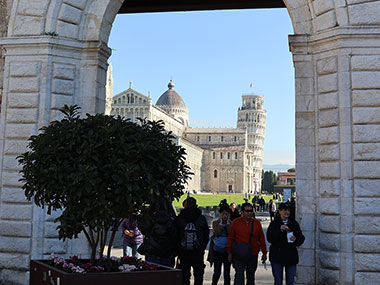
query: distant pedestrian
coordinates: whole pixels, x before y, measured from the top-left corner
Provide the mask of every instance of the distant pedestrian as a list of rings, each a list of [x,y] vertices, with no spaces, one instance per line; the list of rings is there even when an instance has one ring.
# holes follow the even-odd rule
[[[305,238],[298,223],[290,217],[290,210],[289,205],[285,203],[281,203],[279,206],[278,214],[270,224],[267,231],[267,239],[270,244],[271,242],[269,257],[271,264],[275,285],[283,285],[283,270],[285,267],[286,279],[286,285],[294,285],[294,278],[296,274],[296,266],[299,260],[297,247],[303,244]]]
[[[265,201],[263,197],[262,196],[259,200],[260,210],[262,212],[264,212],[265,208]]]
[[[259,210],[259,206],[258,201],[259,200],[258,196],[254,196],[252,199],[252,203],[254,211],[257,212]]]
[[[295,199],[296,198],[292,197],[289,200],[288,205],[289,203],[290,213],[290,218],[294,219],[295,221],[296,207]]]
[[[249,203],[242,204],[242,217],[235,219],[232,223],[230,232],[228,238],[228,250],[229,254],[228,257],[229,261],[233,263],[235,270],[234,284],[237,285],[245,285],[243,284],[251,285],[255,284],[255,273],[257,268],[259,251],[262,250],[262,262],[265,262],[267,258],[267,252],[265,238],[261,224],[253,215],[253,206]],[[248,248],[243,251],[237,250],[240,248]],[[246,273],[247,282],[246,284],[244,275]]]
[[[201,213],[197,206],[196,199],[192,197],[186,198],[186,208],[181,211],[176,220],[179,233],[178,255],[179,263],[178,267],[182,270],[183,276],[183,285],[190,285],[191,269],[193,267],[194,275],[194,285],[202,285],[205,266],[204,261],[204,253],[209,240],[209,227],[205,217]]]
[[[236,203],[232,202],[230,205],[231,213],[231,215],[230,218],[232,222],[235,218],[239,218],[241,216],[238,209],[237,210],[237,206]]]
[[[269,209],[270,218],[271,222],[274,218],[275,214],[277,210],[277,207],[274,201],[271,199],[269,202],[268,209],[269,207],[268,211]]]

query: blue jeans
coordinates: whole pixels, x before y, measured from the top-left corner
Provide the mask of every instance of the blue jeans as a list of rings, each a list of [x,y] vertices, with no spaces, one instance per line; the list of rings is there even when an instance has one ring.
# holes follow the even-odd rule
[[[223,271],[224,273],[224,285],[230,285],[230,270],[231,264],[228,260],[228,253],[223,253],[216,251],[214,251],[214,271],[212,279],[212,285],[217,285],[219,279],[221,274],[222,264],[224,267]]]
[[[139,256],[137,250],[141,244],[137,244],[133,245],[129,244],[125,241],[123,241],[123,257],[126,256],[132,256],[138,258]]]
[[[294,284],[294,280],[296,273],[296,265],[283,265],[276,263],[271,263],[273,278],[274,276],[274,284],[277,285],[282,285],[283,281],[283,269],[285,266],[286,280],[286,285],[292,285]]]
[[[233,264],[235,269],[235,272],[234,285],[244,285],[245,283],[244,272],[246,272],[247,281],[246,285],[254,285],[255,283],[255,273],[257,268],[258,260],[258,255],[252,255],[250,259],[246,262],[237,259],[233,260]]]

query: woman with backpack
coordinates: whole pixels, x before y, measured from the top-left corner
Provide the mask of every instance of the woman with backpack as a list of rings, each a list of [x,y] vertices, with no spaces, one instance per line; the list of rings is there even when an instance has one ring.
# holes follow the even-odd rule
[[[214,271],[212,279],[212,285],[217,285],[219,279],[221,274],[222,265],[223,265],[224,281],[224,285],[230,285],[231,280],[230,276],[230,272],[231,264],[228,260],[227,244],[228,240],[228,235],[230,230],[231,224],[230,216],[231,214],[231,210],[227,204],[221,204],[219,208],[219,219],[212,222],[212,227],[213,233],[210,244],[208,259],[210,265],[214,264]]]
[[[174,267],[175,263],[175,256],[177,256],[177,250],[178,232],[175,219],[176,216],[173,208],[170,202],[166,201],[157,210],[150,207],[150,223],[146,223],[142,230],[145,236],[144,241],[138,252],[145,255],[145,261],[171,267]]]

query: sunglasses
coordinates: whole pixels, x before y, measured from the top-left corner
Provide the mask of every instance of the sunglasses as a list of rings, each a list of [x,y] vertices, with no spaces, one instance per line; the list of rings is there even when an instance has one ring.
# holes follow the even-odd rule
[[[253,210],[244,210],[244,212],[253,212]]]

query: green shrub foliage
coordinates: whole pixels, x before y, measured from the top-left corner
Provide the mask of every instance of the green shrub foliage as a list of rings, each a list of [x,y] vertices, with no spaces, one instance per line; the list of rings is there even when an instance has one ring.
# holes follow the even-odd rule
[[[48,215],[53,210],[61,210],[61,214],[55,221],[59,223],[58,230],[60,239],[73,238],[83,231],[92,248],[92,258],[95,257],[96,246],[100,245],[100,254],[102,254],[108,230],[133,212],[144,209],[148,205],[159,204],[166,199],[170,201],[177,199],[183,194],[184,186],[191,173],[185,163],[185,149],[175,144],[175,136],[165,131],[162,121],[155,122],[142,120],[137,124],[120,117],[114,117],[101,114],[92,115],[87,114],[85,118],[80,117],[77,106],[65,106],[62,110],[64,118],[40,129],[40,133],[29,138],[28,151],[17,158],[22,167],[22,175],[23,189],[28,200],[33,200],[36,205],[47,209]]]

